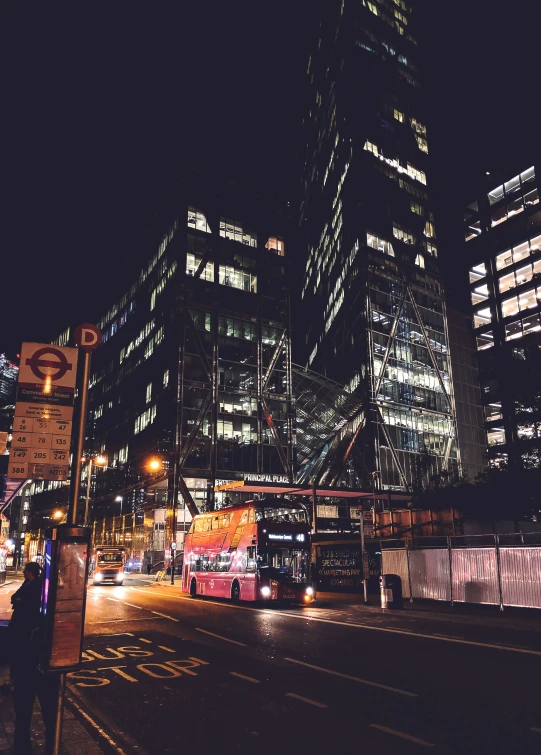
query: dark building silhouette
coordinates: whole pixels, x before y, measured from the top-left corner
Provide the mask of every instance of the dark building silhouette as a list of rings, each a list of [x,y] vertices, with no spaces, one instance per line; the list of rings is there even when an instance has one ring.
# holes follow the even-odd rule
[[[125,543],[135,554],[150,553],[154,562],[164,550],[172,532],[171,512],[176,499],[179,509],[179,533],[186,529],[194,513],[224,504],[224,493],[213,491],[217,482],[241,480],[247,477],[293,482],[295,461],[288,278],[286,274],[289,250],[285,233],[286,219],[272,201],[235,184],[215,180],[197,172],[184,173],[175,196],[163,204],[145,244],[149,255],[138,277],[97,323],[103,334],[103,344],[93,353],[89,397],[89,414],[86,445],[89,455],[101,453],[107,459],[106,469],[94,464],[91,494],[95,541]],[[59,496],[60,483],[36,482],[33,491],[48,493],[51,501]],[[61,345],[70,343],[71,327],[56,340]]]

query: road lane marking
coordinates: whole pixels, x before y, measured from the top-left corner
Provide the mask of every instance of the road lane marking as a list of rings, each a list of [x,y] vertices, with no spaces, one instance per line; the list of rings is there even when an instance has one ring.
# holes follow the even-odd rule
[[[228,642],[234,644],[241,646],[246,647],[246,644],[235,640],[230,639],[221,635],[199,628],[195,628],[197,632],[198,631],[223,640]]]
[[[398,737],[421,745],[426,747],[430,747],[435,746],[435,744],[419,738],[413,736],[397,730],[392,729],[388,727],[377,724],[370,724],[369,726],[387,733]]]
[[[145,618],[139,618],[121,619],[121,618],[110,620],[106,620],[95,622],[85,622],[85,624],[92,625],[97,625],[111,623],[128,623],[136,621],[142,621],[159,620],[155,617],[147,617]]]
[[[249,681],[253,683],[260,683],[260,680],[235,672],[230,672],[230,675]]]
[[[151,645],[152,641],[144,638],[138,638],[138,640],[146,643],[150,643]]]
[[[175,653],[176,651],[165,646],[159,645],[158,644],[158,648],[162,649],[163,650],[171,653]]]
[[[155,611],[152,610],[151,612],[156,615],[176,622],[179,622],[180,620],[165,614]]]
[[[143,609],[143,607],[133,604],[125,602],[124,605],[130,606],[140,610],[150,610],[148,609]],[[118,602],[120,602],[119,600]]]
[[[204,661],[195,657],[189,657],[190,660],[196,661],[203,665],[210,665],[209,662]]]
[[[362,679],[354,676],[328,669],[290,658],[285,657],[284,660],[333,675],[339,676],[351,680],[364,684],[411,697],[418,697],[417,694],[382,684]]]
[[[329,706],[310,699],[293,693],[286,693],[285,697],[289,697],[297,699],[314,706],[320,708],[326,708]]]
[[[444,642],[453,643],[526,654],[541,656],[541,651],[534,650],[512,646],[501,645],[467,640],[454,637],[439,636],[434,634],[420,633],[402,629],[363,624],[355,622],[347,622],[317,617],[311,615],[290,613],[275,610],[254,608],[246,606],[240,606],[224,602],[220,603],[208,599],[199,605],[212,606],[219,608],[228,608],[263,613],[267,615],[277,615],[292,619],[317,622],[369,630],[403,635]],[[165,593],[161,591],[157,592],[151,588],[129,588],[149,594],[148,589],[155,596],[165,597]],[[169,595],[171,599],[187,600],[193,602],[192,598],[187,596]]]

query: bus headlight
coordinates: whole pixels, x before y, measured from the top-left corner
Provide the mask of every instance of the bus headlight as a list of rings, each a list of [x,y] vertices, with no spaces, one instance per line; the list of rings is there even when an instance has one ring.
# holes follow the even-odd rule
[[[305,591],[305,593],[309,596],[313,596],[314,592],[314,590],[312,586],[308,586]]]
[[[116,577],[117,581],[123,581],[124,576],[122,572],[118,572],[118,573]]]
[[[268,598],[271,594],[271,588],[268,586],[263,586],[260,591],[262,596],[265,598]]]
[[[93,578],[94,581],[97,582],[102,581],[102,574],[100,573],[96,573]]]

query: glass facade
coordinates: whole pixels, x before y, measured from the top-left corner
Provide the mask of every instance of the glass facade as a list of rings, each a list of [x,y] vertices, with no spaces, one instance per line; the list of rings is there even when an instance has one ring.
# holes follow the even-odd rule
[[[436,226],[431,208],[427,155],[429,147],[418,58],[417,14],[423,11],[415,3],[373,2],[343,3],[339,1],[324,3],[317,37],[308,62],[303,190],[299,219],[306,253],[301,307],[305,313],[304,362],[307,367],[339,384],[363,405],[362,427],[349,418],[349,433],[341,429],[333,445],[342,445],[347,464],[334,479],[346,484],[371,485],[375,476],[382,489],[410,489],[424,485],[434,473],[457,470],[458,458],[446,316],[437,261]],[[348,450],[353,439],[355,451]]]
[[[536,417],[539,410],[536,385],[541,378],[537,355],[541,346],[541,217],[538,201],[538,166],[533,165],[511,177],[502,174],[500,184],[494,187],[495,180],[489,175],[489,189],[467,208],[465,216],[468,258],[474,263],[470,268],[471,298],[480,374],[484,390],[486,441],[490,460],[493,465],[537,466],[541,457],[538,433],[531,430],[532,414]],[[476,240],[467,237],[473,220],[481,230]]]

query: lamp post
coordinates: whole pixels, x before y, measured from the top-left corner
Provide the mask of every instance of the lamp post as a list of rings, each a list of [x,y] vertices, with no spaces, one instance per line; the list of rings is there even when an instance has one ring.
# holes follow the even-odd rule
[[[149,472],[150,472],[154,475],[161,471],[163,467],[163,460],[158,457],[153,457],[147,462],[146,466]],[[155,547],[153,542],[152,548]],[[154,500],[156,503],[156,496]],[[154,494],[156,491],[154,488]],[[165,548],[165,542],[164,545]]]
[[[90,456],[88,459],[87,470],[87,487],[85,507],[84,526],[88,526],[89,522],[89,505],[91,490],[91,485],[92,469],[93,465],[106,468],[107,460],[102,454],[95,457]],[[83,457],[82,462],[86,461]]]
[[[120,538],[122,541],[122,545],[124,545],[124,523],[122,510],[123,502],[123,496],[119,495],[118,494],[115,498],[115,502],[119,502],[120,503],[120,507],[121,529],[121,533]]]

